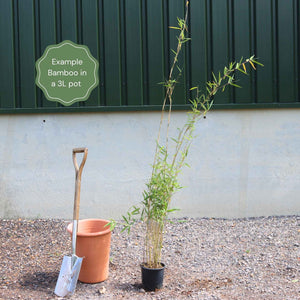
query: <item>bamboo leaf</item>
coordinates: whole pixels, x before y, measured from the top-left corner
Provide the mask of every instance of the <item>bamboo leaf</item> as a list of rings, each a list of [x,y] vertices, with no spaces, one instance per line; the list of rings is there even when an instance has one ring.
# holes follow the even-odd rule
[[[239,68],[237,70],[246,75],[248,75],[248,73],[243,70]]]
[[[212,75],[215,82],[217,82],[217,80],[215,75],[212,71]]]
[[[256,70],[255,66],[254,65],[250,59],[249,62],[254,70]]]
[[[228,71],[227,67],[225,66],[224,71],[224,75],[225,77]]]
[[[242,64],[245,74],[247,71],[244,63]]]
[[[172,209],[168,209],[167,212],[170,213],[175,211],[179,211],[181,209],[174,208]]]
[[[184,223],[188,222],[188,220],[177,220],[178,223]]]
[[[236,87],[236,88],[240,88],[242,87],[234,83],[230,83],[230,85]]]
[[[253,59],[252,58],[252,62],[258,65],[263,67],[264,65],[261,63]]]
[[[177,53],[175,50],[171,49],[171,51],[176,57]]]

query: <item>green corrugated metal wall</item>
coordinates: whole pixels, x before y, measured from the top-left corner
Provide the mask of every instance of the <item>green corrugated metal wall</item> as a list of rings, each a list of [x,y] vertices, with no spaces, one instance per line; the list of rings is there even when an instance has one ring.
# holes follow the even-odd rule
[[[184,17],[185,0],[0,0],[0,61],[1,65],[0,80],[0,112],[6,113],[17,112],[38,112],[159,109],[163,95],[163,88],[159,83],[167,77],[170,61],[170,49],[176,46],[176,31],[167,28],[176,25],[176,16]],[[186,108],[189,96],[189,88],[205,82],[210,76],[212,70],[217,71],[230,61],[255,54],[265,66],[247,77],[241,78],[240,84],[244,89],[230,89],[216,98],[215,107],[225,108],[274,107],[300,107],[300,87],[299,83],[300,63],[299,55],[300,45],[300,0],[190,0],[189,29],[192,41],[188,43],[180,62],[184,68],[184,73],[176,90],[175,101],[177,108]],[[100,63],[99,84],[86,102],[76,104],[67,108],[46,100],[41,92],[35,85],[35,62],[42,54],[47,45],[58,43],[67,39],[87,46]]]

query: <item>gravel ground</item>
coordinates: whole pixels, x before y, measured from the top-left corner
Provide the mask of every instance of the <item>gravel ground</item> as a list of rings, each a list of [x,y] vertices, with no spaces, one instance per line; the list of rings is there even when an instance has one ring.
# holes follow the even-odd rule
[[[300,216],[291,216],[287,217],[276,217],[241,219],[184,219],[184,222],[175,222],[167,226],[163,259],[166,265],[164,287],[156,292],[145,292],[141,285],[139,264],[142,250],[141,224],[136,225],[129,236],[118,228],[114,230],[112,237],[110,271],[109,278],[104,282],[97,284],[85,284],[78,282],[75,294],[71,299],[273,299],[300,299]],[[64,255],[70,255],[70,238],[66,231],[67,220],[19,220],[0,220],[0,259],[0,299],[59,299],[53,292]]]

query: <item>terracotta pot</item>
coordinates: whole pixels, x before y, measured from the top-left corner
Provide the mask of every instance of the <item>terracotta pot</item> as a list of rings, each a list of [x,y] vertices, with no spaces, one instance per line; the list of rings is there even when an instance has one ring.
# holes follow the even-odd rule
[[[146,265],[142,264],[141,263],[142,277],[142,283],[146,291],[154,291],[158,289],[162,288],[163,284],[164,272],[165,266],[162,262],[161,264],[162,268],[149,268],[144,266]]]
[[[78,227],[76,246],[76,255],[79,257],[84,257],[81,268],[79,276],[79,281],[86,283],[96,283],[101,282],[107,279],[108,275],[109,265],[109,259],[111,236],[111,232],[109,227],[103,227],[110,221],[99,219],[85,219],[83,220],[79,220]],[[67,228],[67,231],[72,235],[72,223],[70,223]]]

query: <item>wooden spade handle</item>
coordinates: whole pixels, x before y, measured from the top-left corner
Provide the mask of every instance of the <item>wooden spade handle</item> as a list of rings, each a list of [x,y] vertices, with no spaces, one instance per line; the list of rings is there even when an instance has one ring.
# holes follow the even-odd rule
[[[87,148],[75,148],[72,153],[74,168],[75,166],[75,188],[74,205],[73,216],[73,220],[78,220],[79,218],[80,195],[81,181],[81,174],[87,158],[88,150]],[[78,166],[76,158],[76,153],[84,153],[83,159],[82,160],[80,166]]]

